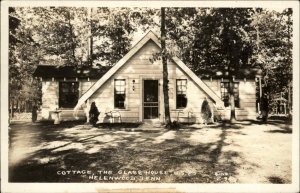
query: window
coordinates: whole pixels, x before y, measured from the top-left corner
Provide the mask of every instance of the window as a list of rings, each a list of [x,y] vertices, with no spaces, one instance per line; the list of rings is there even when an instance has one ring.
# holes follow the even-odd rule
[[[116,79],[114,82],[114,104],[115,108],[125,108],[125,80],[123,79]]]
[[[77,82],[60,82],[59,85],[59,107],[62,108],[74,108],[78,101],[79,93],[79,83]]]
[[[240,107],[239,96],[239,83],[234,83],[234,91],[233,89],[234,95],[234,99],[235,107]]]
[[[230,102],[229,93],[229,89],[230,83],[228,82],[221,82],[221,95],[222,99],[224,102],[224,106],[227,107],[229,106]],[[240,107],[239,96],[239,84],[238,82],[234,82],[233,85],[234,85],[233,89],[233,93],[234,97],[235,107]]]
[[[229,106],[229,82],[221,82],[221,97],[223,102],[224,100],[224,105],[225,107]]]
[[[187,80],[185,79],[180,79],[176,80],[176,108],[185,108],[187,105],[187,99],[186,95],[187,87]]]

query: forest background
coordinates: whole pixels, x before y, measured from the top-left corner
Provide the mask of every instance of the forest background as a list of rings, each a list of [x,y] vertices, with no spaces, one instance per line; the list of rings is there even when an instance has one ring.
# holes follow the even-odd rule
[[[92,8],[80,7],[9,7],[9,103],[10,117],[13,117],[14,112],[26,112],[31,111],[33,105],[41,105],[41,81],[32,76],[35,69],[39,64],[56,65],[71,65],[75,67],[88,66],[113,66],[118,60],[122,58],[137,41],[142,33],[151,30],[160,35],[162,17],[161,9],[143,8],[114,8],[96,7]],[[202,71],[220,71],[229,70],[233,72],[242,69],[257,69],[261,70],[263,96],[256,96],[259,103],[264,96],[268,101],[271,107],[278,97],[282,97],[287,101],[288,109],[292,111],[292,68],[293,64],[292,57],[293,44],[292,40],[293,34],[292,9],[276,10],[257,8],[173,8],[167,7],[164,14],[166,50],[167,55],[176,55],[194,72],[200,76]]]

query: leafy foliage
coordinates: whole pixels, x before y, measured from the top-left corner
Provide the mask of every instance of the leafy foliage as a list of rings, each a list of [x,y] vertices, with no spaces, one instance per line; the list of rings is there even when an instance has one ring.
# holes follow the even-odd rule
[[[95,42],[93,57],[93,59],[101,61],[101,63],[112,66],[126,54],[130,49],[134,34],[139,30],[145,31],[150,29],[155,25],[152,16],[157,13],[153,9],[139,8],[96,8],[92,14],[91,19],[92,31],[92,35],[94,39],[100,40],[99,43]]]
[[[9,11],[10,36],[9,41],[9,86],[10,90],[9,95],[10,111],[12,117],[15,108],[19,109],[25,106],[29,103],[29,107],[33,103],[38,103],[41,97],[41,93],[40,86],[39,82],[33,79],[32,74],[34,70],[36,65],[40,60],[39,53],[36,49],[37,47],[31,36],[31,33],[23,28],[23,24],[21,20],[17,17],[16,12],[14,8],[10,8]],[[35,55],[31,54],[35,52]]]
[[[292,13],[292,9],[287,9],[282,12],[278,12],[265,9],[241,8],[173,8],[168,11],[168,30],[169,39],[174,40],[171,47],[177,46],[179,51],[177,54],[197,75],[201,76],[202,71],[222,71],[230,81],[233,75],[241,69],[257,68],[258,67],[262,70],[263,86],[263,92],[271,99],[275,93],[285,92],[287,95],[291,95],[289,91],[292,79],[292,21],[291,17]],[[234,88],[228,89],[231,96]],[[232,99],[231,108],[234,109],[234,104]]]
[[[287,9],[280,13],[272,11],[257,9],[253,16],[253,21],[251,24],[255,29],[251,35],[255,44],[254,48],[254,52],[252,58],[253,63],[261,68],[263,72],[263,89],[266,94],[272,98],[271,96],[277,93],[283,92],[287,93],[289,85],[292,80],[292,44],[291,40],[292,36],[292,22],[291,17],[292,13],[292,9]]]
[[[10,8],[9,19],[10,40],[9,59],[9,69],[10,93],[11,103],[17,103],[25,99],[38,104],[41,99],[41,83],[33,79],[32,74],[38,64],[67,65],[77,66],[88,65],[93,65],[93,61],[96,60],[95,64],[102,65],[113,65],[128,52],[132,39],[133,34],[137,29],[137,24],[144,25],[151,19],[145,17],[145,11],[141,9],[132,10],[128,8],[100,8],[56,7],[18,7],[14,8]]]

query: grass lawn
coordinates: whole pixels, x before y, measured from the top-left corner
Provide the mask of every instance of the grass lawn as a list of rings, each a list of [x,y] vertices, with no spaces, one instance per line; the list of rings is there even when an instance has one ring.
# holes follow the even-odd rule
[[[180,130],[168,130],[161,128],[143,130],[139,124],[113,126],[109,125],[101,125],[94,127],[80,123],[63,123],[59,126],[39,123],[20,123],[12,124],[9,134],[10,141],[9,148],[9,182],[16,182],[106,182],[114,183],[118,182],[169,183],[291,183],[291,154],[292,128],[290,124],[286,124],[282,121],[271,121],[267,124],[260,124],[256,122],[241,122],[231,125],[226,123],[205,126],[193,125],[182,126]]]

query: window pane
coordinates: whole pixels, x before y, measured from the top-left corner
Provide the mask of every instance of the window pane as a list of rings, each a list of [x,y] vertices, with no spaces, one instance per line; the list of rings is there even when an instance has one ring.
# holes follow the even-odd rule
[[[240,107],[239,96],[239,83],[234,83],[234,93],[235,103],[235,107],[239,107],[238,108]]]
[[[121,79],[123,80],[115,80],[115,85],[118,86],[124,86],[125,84],[125,80]]]
[[[125,95],[123,94],[116,94],[115,97],[115,107],[120,108],[124,108],[125,106],[124,105],[125,99]]]
[[[120,92],[124,93],[125,91],[125,87],[123,86],[116,86],[115,88],[116,92]]]
[[[240,106],[239,100],[235,100],[235,107],[239,108]]]
[[[179,85],[177,85],[177,92],[182,91],[182,87]]]
[[[59,107],[62,108],[74,108],[78,101],[79,93],[78,89],[79,87],[79,83],[77,82],[60,82],[59,85]]]
[[[228,82],[221,82],[221,97],[224,102],[224,106],[227,107],[229,106],[229,94],[228,92],[229,86]]]
[[[177,108],[185,108],[187,105],[187,100],[186,95],[177,95]]]
[[[116,85],[120,86],[124,86],[125,84],[125,80],[116,80]]]
[[[226,107],[230,105],[229,94],[229,82],[222,82],[221,85],[221,95],[222,99],[224,102],[224,106]],[[239,83],[237,82],[232,84],[234,85],[233,89],[233,92],[235,104],[235,107],[240,107],[239,100]]]

